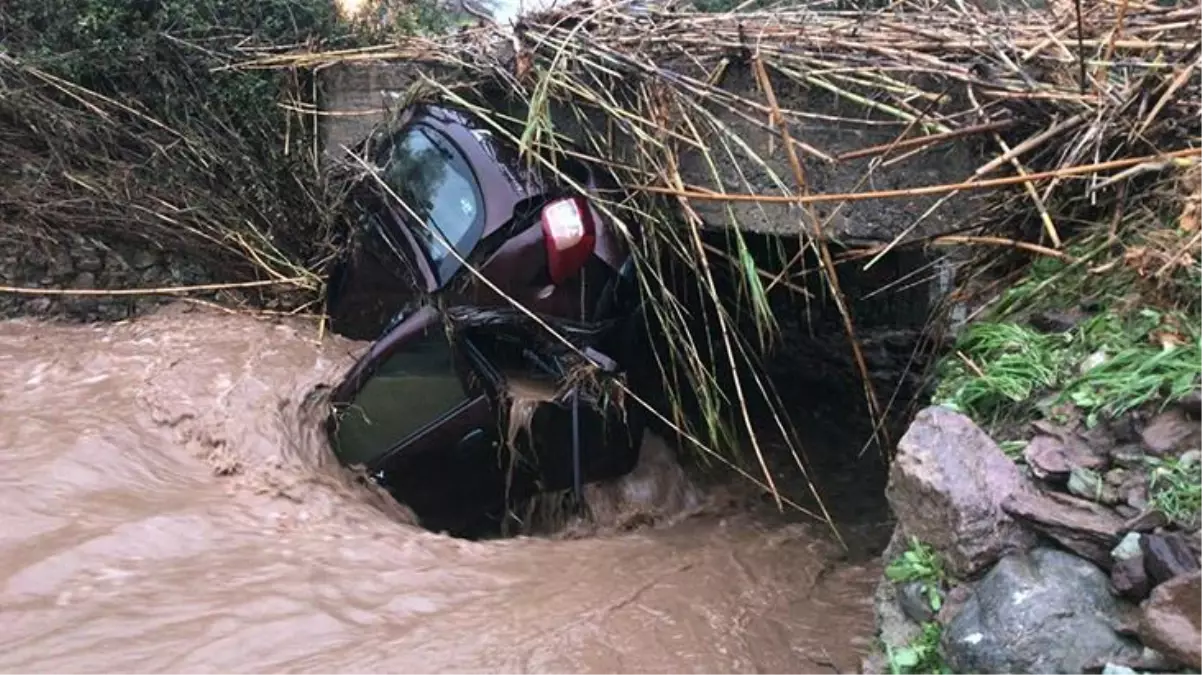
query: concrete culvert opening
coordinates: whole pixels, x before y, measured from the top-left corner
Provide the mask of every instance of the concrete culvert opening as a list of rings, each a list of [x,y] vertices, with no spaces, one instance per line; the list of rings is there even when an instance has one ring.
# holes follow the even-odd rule
[[[731,473],[725,463],[732,457],[751,478],[765,482],[756,446],[781,495],[819,513],[810,481],[836,524],[869,525],[889,520],[884,491],[888,468],[886,454],[900,435],[929,394],[927,371],[940,340],[932,329],[941,295],[940,261],[914,246],[896,249],[865,271],[863,252],[873,245],[832,246],[842,290],[848,302],[860,348],[884,417],[876,428],[841,315],[812,251],[803,248],[797,237],[742,233],[744,250],[753,252],[777,332],[763,337],[749,311],[744,267],[733,260],[729,233],[707,232],[704,240],[712,247],[717,293],[736,322],[731,338],[744,344],[746,355],[735,348],[734,369],[709,300],[700,298],[695,276],[685,269],[676,279],[679,293],[688,299],[694,343],[710,348],[705,357],[721,389],[731,397],[721,420],[732,432],[730,438],[737,449],[718,458],[686,441],[681,443],[686,463],[714,476]],[[646,386],[660,409],[669,410],[674,402],[687,411],[693,429],[706,425],[704,405],[684,387],[671,392],[672,374]],[[651,321],[652,342],[661,362],[671,361],[671,347]],[[775,497],[761,489],[759,500],[771,504]],[[747,413],[735,398],[742,391]],[[662,433],[672,437],[672,430],[661,424]],[[787,434],[794,434],[795,444],[786,443]],[[655,367],[641,370],[658,376]],[[740,386],[733,386],[737,368]]]

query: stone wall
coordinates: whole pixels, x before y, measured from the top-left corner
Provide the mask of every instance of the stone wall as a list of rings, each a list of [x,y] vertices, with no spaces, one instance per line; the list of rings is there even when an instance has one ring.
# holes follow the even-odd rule
[[[80,290],[91,289],[133,289],[171,287],[209,283],[211,275],[201,264],[174,253],[155,249],[152,245],[123,242],[105,242],[96,238],[74,237],[61,242],[7,242],[0,246],[0,285],[21,288]],[[144,312],[162,303],[164,296],[31,295],[2,292],[0,296],[0,318],[23,316],[51,317],[79,321],[108,321],[124,319]]]

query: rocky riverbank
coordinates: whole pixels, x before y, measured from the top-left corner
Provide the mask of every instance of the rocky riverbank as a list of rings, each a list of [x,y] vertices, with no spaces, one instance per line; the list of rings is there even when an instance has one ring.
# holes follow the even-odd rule
[[[1098,429],[1040,424],[1017,463],[967,416],[940,406],[922,411],[900,442],[886,493],[899,522],[885,559],[893,561],[876,597],[881,640],[890,647],[867,665],[866,672],[889,672],[901,653],[902,670],[912,660],[913,650],[937,649],[950,672],[999,672],[1058,673],[1198,670],[1202,665],[1199,599],[1202,595],[1199,556],[1202,545],[1197,521],[1178,522],[1169,499],[1180,499],[1171,470],[1197,482],[1200,408],[1196,397],[1141,422],[1135,417]]]

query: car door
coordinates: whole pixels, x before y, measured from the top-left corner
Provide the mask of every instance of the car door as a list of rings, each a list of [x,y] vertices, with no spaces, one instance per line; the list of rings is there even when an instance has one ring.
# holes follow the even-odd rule
[[[516,445],[515,452],[528,460],[521,468],[527,483],[547,491],[567,489],[579,482],[583,484],[616,477],[631,471],[637,462],[644,426],[641,412],[636,405],[623,407],[616,399],[599,400],[589,393],[581,395],[577,409],[570,366],[523,330],[512,325],[494,323],[483,327],[461,329],[464,341],[481,363],[480,368],[489,387],[497,389],[496,399],[507,401],[506,408],[500,412],[508,436]],[[605,355],[594,353],[603,360]]]
[[[362,465],[377,482],[414,511],[427,528],[454,530],[481,512],[504,506],[506,466],[499,451],[495,402],[480,376],[479,362],[449,338],[437,310],[427,305],[402,321],[372,346],[333,396],[334,411],[330,433],[335,453],[345,466]]]

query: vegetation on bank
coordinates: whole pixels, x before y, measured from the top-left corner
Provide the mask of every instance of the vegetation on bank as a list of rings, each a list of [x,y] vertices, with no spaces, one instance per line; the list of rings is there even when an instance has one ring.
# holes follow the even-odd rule
[[[5,189],[0,196],[0,240],[45,248],[69,246],[83,238],[109,245],[119,241],[179,253],[208,269],[216,282],[255,282],[257,295],[223,300],[319,311],[326,264],[338,253],[338,185],[329,183],[319,167],[315,107],[318,84],[310,72],[245,69],[238,65],[276,52],[361,46],[389,31],[441,30],[448,21],[428,2],[407,3],[370,21],[348,22],[339,15],[333,0],[165,0],[161,2],[126,2],[119,0],[13,0],[0,5],[0,157]]]
[[[921,625],[921,632],[909,644],[898,647],[886,645],[885,650],[891,675],[944,674],[952,673],[947,665],[941,652],[940,641],[942,637],[942,626],[935,622],[929,622]]]
[[[1199,384],[1199,365],[1202,361],[1202,320],[1197,301],[1202,294],[1197,258],[1187,251],[1166,295],[1157,296],[1141,291],[1141,275],[1121,258],[1127,248],[1119,241],[1099,243],[1090,239],[1067,248],[1067,259],[1049,257],[1036,260],[1018,283],[1004,293],[980,319],[967,326],[940,368],[936,402],[958,409],[1004,437],[1012,427],[1041,418],[1064,423],[1071,414],[1083,416],[1088,427],[1150,404],[1160,409],[1195,392]],[[1031,324],[1050,315],[1052,325],[1042,329]]]
[[[346,35],[329,0],[198,0],[136,3],[113,0],[12,0],[0,8],[4,46],[0,59],[0,155],[8,158],[5,195],[0,196],[0,237],[37,246],[67,246],[75,237],[134,242],[183,253],[212,270],[219,281],[266,280],[313,293],[322,285],[316,271],[329,253],[329,209],[312,159],[314,129],[295,109],[304,108],[312,83],[299,75],[238,70],[230,67],[259,52],[320,41],[338,41]]]
[[[1079,424],[1088,429],[1137,413],[1153,415],[1198,392],[1202,384],[1202,256],[1199,249],[1197,172],[1188,172],[1173,189],[1162,189],[1160,206],[1177,212],[1144,211],[1113,225],[1107,221],[1087,228],[1058,255],[1039,256],[968,325],[938,366],[935,402],[960,410],[982,425],[1017,459],[1033,421],[1041,420],[1064,426]],[[1194,459],[1147,457],[1143,460],[1151,478],[1149,488],[1152,502],[1172,521],[1184,525],[1198,522],[1202,501],[1202,469]]]
[[[949,579],[941,559],[933,548],[912,537],[906,550],[888,564],[885,570],[885,577],[894,584],[909,583],[921,583],[923,593],[932,612],[937,613],[942,609],[944,586]],[[890,673],[894,675],[906,675],[920,673],[950,673],[941,650],[942,627],[937,621],[922,624],[919,634],[906,645],[883,645]]]

